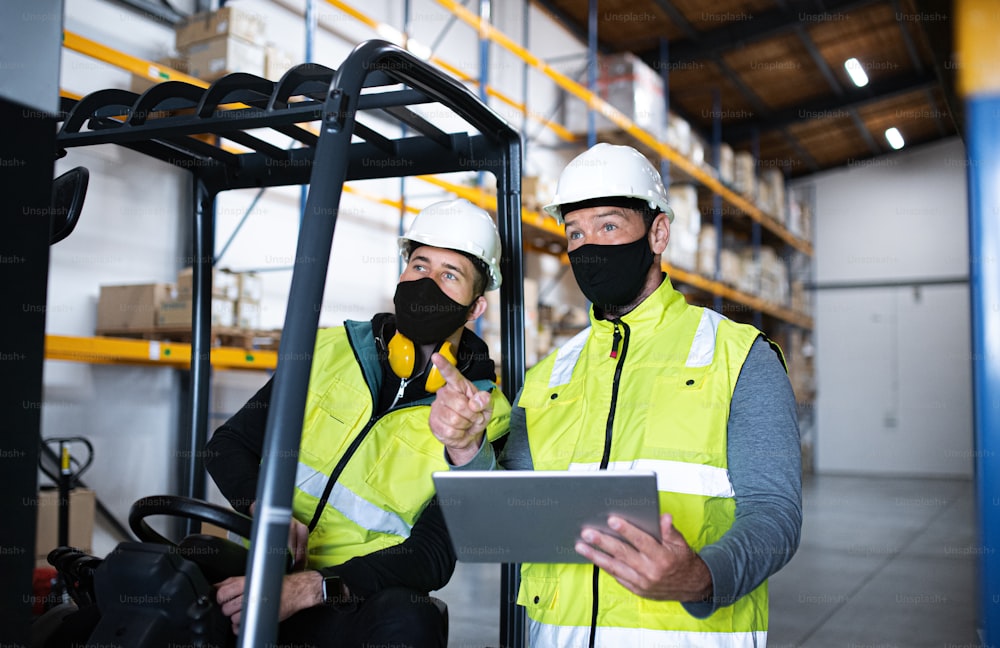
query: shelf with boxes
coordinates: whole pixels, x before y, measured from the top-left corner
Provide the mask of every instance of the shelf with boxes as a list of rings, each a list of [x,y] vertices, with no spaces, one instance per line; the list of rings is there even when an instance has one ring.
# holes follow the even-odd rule
[[[662,77],[635,56],[629,53],[599,58],[596,94],[644,132],[656,138],[655,147],[625,130],[615,130],[615,123],[600,113],[595,121],[597,140],[632,145],[654,161],[661,157],[664,147],[683,156],[687,163],[677,173],[673,164],[670,169],[669,199],[676,217],[671,227],[671,239],[664,256],[672,279],[688,284],[688,293],[698,301],[711,301],[715,296],[732,303],[721,307],[734,313],[750,308],[770,317],[805,328],[812,328],[811,317],[801,302],[792,302],[789,264],[794,257],[808,257],[812,249],[808,242],[808,212],[797,210],[793,226],[788,216],[783,173],[777,169],[759,170],[751,154],[720,143],[717,169],[708,163],[709,146],[681,117],[667,113]],[[570,100],[566,109],[567,127],[576,133],[587,127],[587,103]]]
[[[227,5],[213,12],[205,12],[188,17],[175,27],[175,51],[157,60],[145,74],[132,74],[131,91],[141,94],[157,83],[172,78],[171,72],[180,72],[209,83],[233,72],[247,73],[273,80],[279,79],[294,63],[291,54],[268,40],[266,22],[262,16],[237,5]]]
[[[566,128],[583,141],[590,126],[588,108],[596,113],[596,134],[598,140],[630,144],[651,159],[669,161],[671,177],[691,184],[697,193],[711,196],[725,205],[719,212],[724,222],[723,233],[734,225],[745,230],[755,222],[765,234],[761,238],[775,248],[773,253],[764,252],[768,271],[768,297],[778,293],[779,302],[760,296],[759,280],[756,290],[746,291],[721,281],[714,271],[709,275],[700,273],[691,251],[696,249],[702,218],[693,216],[687,220],[691,230],[685,251],[678,244],[676,254],[687,257],[687,269],[675,268],[673,262],[664,265],[668,273],[693,287],[796,326],[812,328],[810,313],[796,310],[780,289],[782,271],[774,260],[785,245],[809,257],[813,248],[808,239],[785,226],[781,208],[783,201],[779,191],[770,189],[784,180],[773,173],[764,174],[766,188],[758,197],[756,168],[749,154],[721,146],[719,170],[708,164],[709,150],[704,140],[693,133],[689,124],[675,115],[667,115],[662,77],[630,53],[594,61],[598,71],[597,85],[592,92],[536,56],[491,25],[483,23],[478,16],[453,0],[437,0],[440,4],[485,38],[497,44],[549,78],[568,95]],[[523,204],[537,207],[547,201],[552,194],[543,190],[552,180],[543,178],[523,184]],[[564,247],[559,241],[538,236],[535,248],[552,253],[562,253]],[[531,195],[532,186],[547,195]],[[759,264],[760,251],[753,251],[754,262]]]
[[[178,274],[176,283],[153,283],[100,286],[95,337],[83,337],[52,335],[46,337],[46,359],[112,364],[141,364],[182,368],[190,365],[191,351],[190,343],[193,304],[192,269],[184,268]],[[223,269],[213,269],[211,311],[213,348],[211,352],[212,365],[218,368],[249,369],[274,369],[281,331],[259,329],[261,294],[260,278],[254,273],[236,273]]]

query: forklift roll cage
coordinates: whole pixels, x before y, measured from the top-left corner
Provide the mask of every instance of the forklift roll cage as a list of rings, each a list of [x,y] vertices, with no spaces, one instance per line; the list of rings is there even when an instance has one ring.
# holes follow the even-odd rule
[[[260,604],[267,592],[279,592],[305,399],[329,259],[343,187],[345,181],[465,171],[490,172],[497,178],[497,224],[503,246],[501,299],[502,389],[511,401],[521,387],[524,371],[522,242],[520,213],[521,141],[518,133],[464,86],[422,60],[389,42],[374,40],[359,44],[336,70],[315,64],[298,65],[276,82],[245,73],[229,74],[205,88],[177,81],[160,82],[141,95],[118,89],[99,90],[74,101],[64,99],[57,145],[59,149],[114,143],[190,171],[194,180],[192,261],[195,291],[193,308],[189,450],[182,487],[188,497],[203,498],[205,481],[201,450],[207,440],[210,375],[211,268],[214,254],[214,200],[223,190],[306,184],[309,188],[299,233],[261,464],[240,646],[273,645],[277,634],[277,606]],[[502,646],[522,646],[524,633],[523,613],[513,603],[518,574],[516,565],[503,565],[499,638]],[[409,108],[432,103],[462,119],[468,130],[447,133]],[[373,117],[399,124],[408,136],[389,138],[358,119]],[[292,138],[291,147],[277,146],[250,132],[264,128]],[[221,137],[247,149],[237,152],[221,148]],[[319,135],[301,125],[318,121]],[[214,135],[213,144],[193,136]]]

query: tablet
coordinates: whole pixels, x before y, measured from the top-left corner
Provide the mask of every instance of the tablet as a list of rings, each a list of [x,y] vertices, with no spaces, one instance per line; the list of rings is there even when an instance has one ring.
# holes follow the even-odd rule
[[[458,560],[466,562],[511,563],[585,563],[590,562],[573,549],[582,529],[589,526],[618,536],[607,527],[607,517],[614,513],[659,539],[659,504],[655,473],[596,471],[436,471],[433,475],[439,502]]]

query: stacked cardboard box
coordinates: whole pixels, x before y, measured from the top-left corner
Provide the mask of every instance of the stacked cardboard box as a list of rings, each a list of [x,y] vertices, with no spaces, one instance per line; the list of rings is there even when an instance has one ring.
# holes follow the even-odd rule
[[[265,74],[264,21],[260,16],[237,6],[225,6],[216,11],[197,14],[180,23],[176,29],[176,48],[187,58],[189,74],[207,81],[213,81],[232,72],[243,72],[261,76]]]
[[[600,57],[595,94],[621,112],[638,126],[661,140],[665,134],[666,120],[663,83],[660,75],[631,53]],[[565,122],[569,130],[579,133],[588,132],[588,105],[574,97],[567,97]],[[595,128],[600,131],[620,128],[598,113]]]
[[[96,496],[93,490],[77,488],[71,490],[69,494],[68,544],[88,554],[92,553],[93,535],[95,522]],[[47,555],[59,545],[59,495],[56,489],[42,489],[37,500],[36,537],[35,551],[36,567],[48,567]]]
[[[193,268],[187,267],[178,272],[176,298],[161,305],[157,320],[157,327],[173,329],[190,327],[192,320],[194,291],[193,286]],[[211,323],[213,327],[229,328],[235,326],[235,303],[238,287],[237,276],[225,269],[212,268],[211,273],[212,296]]]
[[[164,303],[176,298],[175,285],[167,283],[152,283],[148,284],[101,286],[97,312],[96,334],[103,335],[152,330],[156,325],[159,311]]]
[[[193,301],[191,297],[187,297],[165,302],[161,305],[157,319],[157,327],[165,329],[187,328],[191,326],[193,315]],[[230,328],[235,325],[235,302],[231,300],[213,296],[211,308],[211,327]]]

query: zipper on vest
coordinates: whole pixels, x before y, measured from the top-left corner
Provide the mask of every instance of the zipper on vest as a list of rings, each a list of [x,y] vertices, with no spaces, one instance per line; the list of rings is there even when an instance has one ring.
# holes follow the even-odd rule
[[[618,323],[616,322],[614,325],[613,340],[613,344],[612,349],[610,355],[611,358],[618,358],[619,345],[621,341],[622,337],[620,332]]]
[[[613,378],[611,402],[606,423],[605,444],[599,470],[606,470],[609,463],[612,439],[612,434],[621,375],[623,366],[626,356],[630,331],[626,323],[620,321],[621,333],[619,329],[619,323],[616,321],[611,358],[618,358]]]
[[[337,464],[331,473],[308,527],[310,533],[315,529],[325,509],[327,501],[338,478],[355,452],[374,425],[381,417],[376,415],[371,417],[362,430],[358,433]]]
[[[611,403],[606,424],[605,443],[599,470],[607,470],[610,460],[613,427],[621,376],[628,346],[629,334],[629,326],[622,321],[619,328],[619,322],[615,322],[614,326],[613,345],[610,357],[617,358],[617,362],[613,378]],[[589,641],[589,648],[595,648],[596,638],[597,620],[599,609],[599,575],[600,569],[595,565],[593,569],[592,596],[592,617]]]
[[[391,407],[380,415],[376,413],[378,402],[378,394],[372,391],[372,415],[364,427],[360,430],[338,462],[331,473],[317,504],[314,514],[308,526],[309,534],[313,531],[321,518],[333,488],[351,458],[376,423],[392,409],[401,396],[406,385],[407,380],[401,380],[401,385]],[[354,342],[348,333],[348,344],[354,354],[359,366],[364,367]],[[371,384],[368,389],[372,389]]]
[[[398,402],[403,395],[408,384],[408,379],[401,378],[399,387],[393,401],[388,409],[390,410],[395,407]]]

